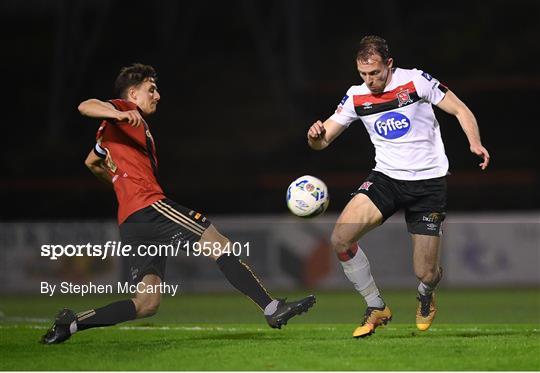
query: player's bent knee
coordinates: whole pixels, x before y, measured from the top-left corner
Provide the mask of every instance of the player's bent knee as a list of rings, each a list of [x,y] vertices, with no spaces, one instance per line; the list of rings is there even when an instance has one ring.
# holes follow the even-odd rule
[[[160,299],[153,299],[147,298],[142,300],[140,299],[133,299],[136,307],[137,318],[141,318],[148,317],[152,316],[156,314],[159,308],[160,304]]]
[[[229,242],[228,238],[223,235],[215,228],[213,224],[212,224],[204,231],[199,241],[200,242],[217,242],[221,244],[225,244]]]
[[[354,242],[352,242],[341,235],[341,234],[334,232],[332,235],[330,240],[333,251],[337,253],[342,253],[347,251]]]
[[[207,256],[208,257],[216,261],[221,255],[221,251],[230,248],[231,243],[229,239],[220,233],[212,223],[205,231],[201,237],[200,242],[204,244],[206,242],[210,243],[210,247],[212,248]]]
[[[154,302],[147,305],[146,304],[145,313],[146,317],[152,316],[156,314],[157,313],[160,306],[160,302]]]

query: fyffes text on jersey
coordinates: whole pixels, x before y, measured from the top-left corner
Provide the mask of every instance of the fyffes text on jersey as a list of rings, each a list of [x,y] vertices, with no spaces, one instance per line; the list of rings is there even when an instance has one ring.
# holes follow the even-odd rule
[[[388,112],[379,117],[375,122],[374,126],[374,130],[381,136],[387,139],[395,139],[404,136],[409,130],[411,126],[410,120],[404,115],[400,113],[396,112]]]

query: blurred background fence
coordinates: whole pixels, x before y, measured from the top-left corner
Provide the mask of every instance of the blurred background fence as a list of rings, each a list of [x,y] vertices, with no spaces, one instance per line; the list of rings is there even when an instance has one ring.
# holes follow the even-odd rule
[[[445,271],[443,286],[449,288],[477,287],[507,288],[540,286],[540,213],[507,213],[503,214],[453,214],[445,224],[442,260]],[[270,288],[292,291],[305,288],[322,290],[349,289],[350,285],[329,246],[329,238],[336,216],[329,215],[309,221],[283,216],[267,216],[251,217],[215,217],[214,222],[232,241],[243,244],[242,256]],[[120,241],[114,221],[86,222],[49,222],[1,223],[2,247],[9,249],[0,251],[0,292],[14,294],[39,294],[41,281],[57,284],[61,282],[108,284],[127,280],[126,258],[113,257],[105,260],[89,257],[62,257],[56,260],[41,256],[41,244],[81,244],[104,245],[108,241]],[[371,261],[372,271],[379,286],[396,289],[413,288],[417,282],[413,273],[411,244],[402,217],[396,216],[387,221],[384,226],[372,232],[359,242]],[[185,251],[168,259],[167,282],[179,284],[182,292],[232,290],[213,261],[193,252],[187,257]]]

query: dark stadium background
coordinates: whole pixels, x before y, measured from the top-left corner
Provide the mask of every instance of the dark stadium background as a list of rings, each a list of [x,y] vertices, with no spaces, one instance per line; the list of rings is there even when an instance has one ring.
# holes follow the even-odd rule
[[[539,192],[540,46],[540,1],[256,0],[198,1],[84,0],[0,0],[0,55],[2,124],[0,197],[0,371],[143,370],[413,371],[540,371],[540,201]],[[360,244],[369,259],[372,273],[393,314],[392,324],[367,340],[356,341],[349,337],[362,318],[365,302],[352,288],[328,242],[338,213],[374,165],[374,149],[361,122],[352,125],[330,148],[316,153],[305,144],[308,126],[331,115],[351,84],[361,84],[354,62],[358,41],[368,33],[386,37],[398,67],[423,69],[449,86],[474,112],[493,162],[482,172],[456,119],[436,109],[450,165],[448,212],[440,254],[445,276],[436,292],[438,312],[434,326],[425,334],[414,328],[416,285],[410,239],[401,213],[361,239]],[[119,257],[66,256],[55,260],[40,255],[44,245],[94,244],[121,241],[116,223],[116,198],[111,188],[101,184],[82,163],[94,143],[99,122],[80,117],[76,106],[86,98],[113,98],[112,84],[121,67],[136,62],[151,64],[158,69],[161,98],[157,114],[149,120],[157,144],[161,183],[170,199],[206,214],[233,243],[251,243],[251,252],[240,255],[274,297],[296,299],[315,293],[318,302],[313,310],[295,319],[282,331],[271,330],[255,305],[232,288],[212,261],[182,253],[168,257],[166,282],[180,286],[176,296],[165,295],[158,314],[151,318],[82,333],[58,348],[37,344],[61,306],[80,312],[128,297],[122,294],[42,294],[42,283],[106,284],[115,286],[129,277],[129,261]],[[289,182],[304,174],[316,175],[327,183],[331,196],[330,211],[317,219],[304,220],[288,215],[284,195]]]
[[[373,165],[373,148],[361,123],[354,125],[327,150],[317,153],[306,146],[305,133],[311,122],[329,117],[349,86],[360,81],[354,66],[355,46],[364,34],[379,34],[388,40],[397,66],[424,69],[448,85],[466,102],[478,118],[484,144],[492,154],[492,164],[486,172],[481,172],[456,119],[438,111],[452,175],[449,179],[449,210],[471,211],[539,209],[538,150],[540,92],[539,2],[474,1],[441,3],[397,1],[252,1],[248,0],[179,2],[173,1],[24,1],[6,0],[0,2],[3,140],[0,188],[5,206],[1,210],[2,220],[94,218],[112,218],[115,214],[115,195],[87,171],[82,162],[93,145],[98,122],[81,118],[76,109],[79,102],[89,97],[112,98],[112,83],[121,66],[137,61],[156,66],[162,98],[157,115],[149,120],[158,146],[161,182],[167,194],[180,203],[211,214],[285,213],[284,193],[289,181],[303,174],[314,174],[327,182],[332,196],[331,211],[339,211]]]

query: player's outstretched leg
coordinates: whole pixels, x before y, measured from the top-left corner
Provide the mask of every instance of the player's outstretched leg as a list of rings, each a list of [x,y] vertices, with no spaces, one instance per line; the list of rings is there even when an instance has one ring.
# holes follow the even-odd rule
[[[262,311],[270,327],[277,328],[287,324],[288,320],[295,316],[308,311],[316,302],[315,296],[311,295],[297,301],[287,302],[283,299],[273,299],[248,265],[238,258],[229,254],[224,254],[213,258],[227,279],[234,287],[253,301]],[[230,246],[229,240],[218,232],[212,224],[203,234],[201,238],[201,242],[219,242],[222,247]]]
[[[41,343],[46,344],[56,344],[61,343],[70,338],[75,332],[95,327],[108,326],[114,325],[118,323],[134,319],[136,314],[135,306],[132,300],[124,300],[112,303],[104,307],[90,310],[75,314],[72,310],[65,308],[58,313],[52,326],[41,338]]]
[[[161,293],[137,293],[135,298],[114,302],[98,309],[93,309],[75,314],[72,310],[65,308],[58,313],[52,326],[41,338],[41,343],[46,344],[56,344],[64,342],[72,336],[76,332],[92,328],[110,326],[130,320],[152,316],[156,313],[160,303],[161,297]],[[152,274],[144,276],[141,282],[148,284],[157,285],[162,281],[158,276]]]

